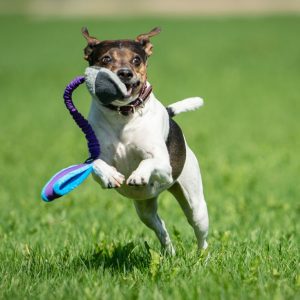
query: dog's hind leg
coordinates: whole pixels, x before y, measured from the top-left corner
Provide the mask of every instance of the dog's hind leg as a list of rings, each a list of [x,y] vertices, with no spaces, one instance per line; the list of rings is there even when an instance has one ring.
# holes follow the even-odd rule
[[[175,254],[175,250],[173,246],[166,228],[164,221],[158,216],[157,211],[157,197],[152,199],[144,200],[134,200],[134,204],[138,215],[142,222],[147,226],[154,231],[158,238],[164,250],[169,254],[173,255]]]
[[[203,193],[202,181],[200,172],[198,162],[193,152],[187,147],[187,152],[186,161],[183,169],[181,174],[173,186],[169,190],[175,197],[183,210],[189,223],[193,227],[197,240],[199,249],[206,248],[207,246],[206,238],[208,233],[208,228],[209,224],[207,208]]]

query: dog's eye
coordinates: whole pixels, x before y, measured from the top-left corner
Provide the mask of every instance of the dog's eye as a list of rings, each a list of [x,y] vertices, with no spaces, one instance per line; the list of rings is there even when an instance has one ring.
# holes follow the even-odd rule
[[[139,56],[135,56],[132,61],[132,62],[135,66],[139,66],[141,63],[141,58]]]
[[[101,58],[101,61],[103,64],[107,64],[111,62],[112,60],[110,56],[105,56]]]

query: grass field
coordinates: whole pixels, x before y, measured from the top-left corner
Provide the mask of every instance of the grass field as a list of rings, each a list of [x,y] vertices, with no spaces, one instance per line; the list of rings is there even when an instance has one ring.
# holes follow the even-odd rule
[[[299,119],[300,115],[299,87],[300,81],[300,17],[174,19],[88,20],[30,20],[19,17],[0,17],[1,46],[0,65],[0,145],[0,299],[300,299],[299,245],[300,193],[299,175],[300,169]],[[131,202],[113,191],[103,191],[90,179],[73,193],[50,204],[40,201],[40,189],[52,174],[66,166],[83,161],[87,156],[85,140],[65,110],[62,100],[63,87],[75,76],[83,73],[85,66],[81,49],[86,45],[79,31],[82,25],[88,25],[90,32],[100,39],[125,38],[132,37],[159,24],[164,30],[154,41],[155,51],[149,65],[149,78],[159,99],[166,104],[185,97],[197,95],[204,97],[206,105],[199,111],[180,116],[176,119],[183,129],[191,147],[199,157],[210,216],[209,250],[198,256],[193,233],[175,200],[167,192],[161,196],[159,212],[165,221],[177,250],[177,255],[172,258],[161,256],[159,244],[153,233],[138,220]],[[82,87],[75,97],[79,110],[86,114],[89,107],[89,95]]]

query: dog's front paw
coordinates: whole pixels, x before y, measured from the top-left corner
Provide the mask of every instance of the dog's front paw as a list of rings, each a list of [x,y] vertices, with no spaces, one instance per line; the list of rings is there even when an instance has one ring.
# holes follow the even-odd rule
[[[142,173],[137,170],[133,172],[127,180],[126,182],[128,185],[135,186],[143,186],[148,184],[149,183],[150,175],[152,174],[148,173],[150,174],[144,172]]]
[[[124,175],[120,173],[113,167],[109,165],[103,161],[99,159],[98,159],[93,162],[93,176],[96,181],[103,187],[101,188],[116,188],[120,187],[123,183],[125,179]]]
[[[171,169],[170,171],[157,171],[153,173],[153,180],[159,182],[161,184],[171,184],[173,182],[173,178],[171,173]]]

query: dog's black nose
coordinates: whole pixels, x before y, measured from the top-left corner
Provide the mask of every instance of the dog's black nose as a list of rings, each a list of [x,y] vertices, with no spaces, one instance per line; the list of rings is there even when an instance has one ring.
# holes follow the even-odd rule
[[[130,81],[133,77],[133,73],[130,69],[126,68],[121,68],[123,69],[119,69],[117,72],[118,77],[123,81],[126,82],[126,81]]]

